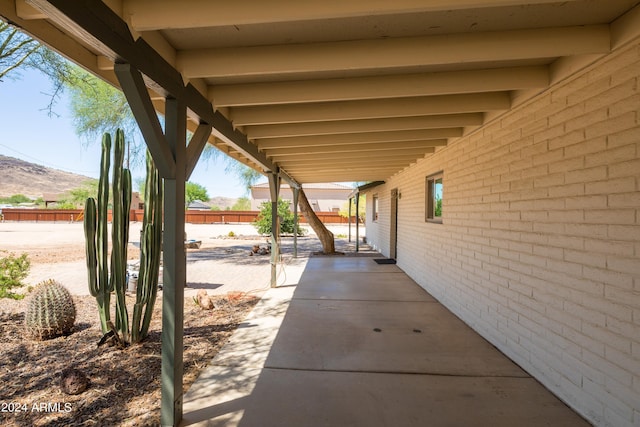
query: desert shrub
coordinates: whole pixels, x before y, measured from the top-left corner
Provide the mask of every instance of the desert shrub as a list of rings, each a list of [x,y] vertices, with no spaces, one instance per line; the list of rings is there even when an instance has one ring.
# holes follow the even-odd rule
[[[11,289],[23,286],[22,281],[28,274],[30,266],[30,262],[26,253],[24,253],[17,257],[13,254],[0,258],[0,298],[5,298],[22,299],[24,295],[12,293]]]
[[[32,201],[30,198],[22,194],[15,194],[13,195],[8,197],[0,198],[0,203],[4,203],[13,205],[17,205],[21,203],[28,203]]]
[[[277,213],[280,218],[280,234],[293,234],[294,230],[294,216],[289,207],[289,203],[279,198],[277,206]],[[260,234],[271,234],[271,220],[272,204],[269,202],[264,202],[261,206],[260,212],[257,218],[253,223],[254,226]],[[298,235],[303,235],[306,230],[298,227]]]

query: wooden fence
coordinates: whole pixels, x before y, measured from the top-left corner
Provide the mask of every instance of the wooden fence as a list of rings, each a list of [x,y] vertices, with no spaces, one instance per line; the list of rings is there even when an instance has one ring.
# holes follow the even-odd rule
[[[2,214],[5,221],[50,222],[74,222],[83,220],[83,211],[80,209],[75,210],[45,209],[2,208]],[[259,213],[258,211],[222,211],[187,210],[185,220],[187,223],[204,224],[245,223],[250,223],[256,220]],[[326,224],[347,224],[347,218],[342,217],[336,212],[315,212],[321,221]],[[143,210],[130,210],[130,220],[141,222],[143,218]],[[300,223],[306,223],[304,216],[300,214]],[[108,212],[109,220],[111,220],[111,211]],[[354,223],[354,217],[351,222]]]

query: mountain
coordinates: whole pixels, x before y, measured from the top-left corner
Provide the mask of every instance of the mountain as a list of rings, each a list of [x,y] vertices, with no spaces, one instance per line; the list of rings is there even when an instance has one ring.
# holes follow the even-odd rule
[[[237,201],[239,199],[235,198],[231,198],[227,197],[218,196],[210,199],[207,204],[211,206],[216,206],[222,210],[226,210],[227,208],[231,208]]]
[[[0,197],[6,197],[17,194],[21,194],[35,199],[41,197],[46,193],[63,193],[69,190],[79,187],[84,181],[91,180],[92,178],[47,167],[11,157],[0,155]]]

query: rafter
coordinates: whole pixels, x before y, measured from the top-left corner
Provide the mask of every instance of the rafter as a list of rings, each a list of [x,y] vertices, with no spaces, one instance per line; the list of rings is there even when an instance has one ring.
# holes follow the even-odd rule
[[[362,171],[357,171],[349,173],[341,172],[329,172],[306,174],[297,174],[296,179],[302,183],[333,182],[371,181],[384,180],[404,169],[404,167],[391,171],[368,170]]]
[[[347,101],[331,103],[288,105],[236,108],[231,110],[230,117],[235,126],[240,126],[268,124],[366,119],[462,113],[509,109],[511,104],[510,95],[504,91],[484,94],[446,95],[440,96],[362,101]]]
[[[314,160],[313,161],[299,160],[289,162],[285,159],[281,162],[289,168],[292,168],[292,173],[298,173],[301,169],[310,170],[316,170],[325,167],[339,167],[351,169],[353,167],[365,166],[378,168],[381,167],[388,167],[395,168],[416,160],[412,158],[401,157],[396,159],[385,157],[386,158],[374,157],[367,157],[361,156],[361,159],[357,160],[348,158],[340,159],[338,158],[331,161],[330,165],[323,165]]]
[[[312,156],[305,154],[277,155],[272,156],[276,158],[285,166],[289,160],[290,162],[305,160],[310,158],[315,162],[332,161],[338,159],[344,159],[365,160],[377,157],[381,158],[384,157],[389,160],[410,159],[429,153],[434,152],[435,148],[433,147],[424,147],[426,148],[398,150],[392,153],[384,152],[378,152],[363,150],[346,153],[327,153],[315,154]]]
[[[383,167],[371,165],[355,165],[349,168],[352,171],[358,172],[359,171],[371,171],[387,173],[392,173],[397,171],[407,166],[414,161],[406,161],[403,165],[393,166],[383,166]],[[297,169],[293,172],[297,175],[305,175],[311,173],[325,173],[329,172],[334,173],[341,173],[345,169],[343,165],[342,167],[330,167],[308,168],[303,168]]]
[[[361,168],[355,169],[352,173],[359,174],[367,174],[378,177],[384,177],[392,175],[405,168],[409,166],[409,163],[405,166],[400,168],[394,169],[383,169]],[[328,170],[318,170],[314,171],[314,174],[319,174],[329,176],[334,176],[334,174],[341,174],[342,171],[337,169],[330,169]],[[298,173],[299,177],[303,177],[310,176],[303,172]],[[333,179],[328,181],[334,181]]]
[[[391,13],[408,13],[475,8],[553,3],[558,0],[467,0],[452,2],[448,0],[403,0],[390,2],[385,0],[349,1],[333,0],[306,3],[302,8],[297,0],[281,0],[273,2],[266,2],[259,0],[245,0],[241,2],[232,2],[197,0],[183,0],[179,2],[171,0],[125,0],[124,5],[124,13],[138,31],[158,30],[169,27],[177,29],[182,28],[193,28],[229,25],[230,21],[235,25],[273,23],[291,21],[299,21],[375,15]]]
[[[261,150],[277,148],[315,147],[337,145],[368,144],[394,142],[413,141],[441,140],[444,138],[462,136],[462,128],[445,128],[443,129],[409,130],[403,131],[381,132],[353,133],[348,134],[328,135],[279,138],[272,138],[261,140],[256,140],[255,142]]]
[[[483,113],[464,113],[460,114],[421,116],[374,119],[364,120],[335,121],[304,123],[294,123],[258,126],[247,126],[243,129],[251,140],[263,140],[267,138],[294,137],[320,135],[333,135],[351,133],[397,131],[415,129],[427,129],[452,128],[470,126],[480,126],[483,122]]]
[[[185,77],[207,78],[219,83],[223,82],[225,78],[243,76],[258,81],[264,76],[301,76],[310,74],[317,78],[338,71],[360,72],[380,68],[389,70],[401,67],[414,67],[464,63],[524,60],[535,58],[542,59],[581,54],[608,53],[610,49],[610,31],[608,25],[583,26],[454,34],[416,37],[379,39],[305,44],[222,48],[182,51],[177,54],[177,67]]]
[[[351,78],[285,82],[225,85],[218,85],[211,87],[208,93],[210,99],[216,107],[250,106],[254,105],[319,102],[408,97],[453,94],[503,91],[546,87],[549,82],[549,73],[547,65],[534,67],[517,67],[497,69],[461,71]]]
[[[349,144],[351,145],[340,144],[320,146],[312,146],[292,148],[276,148],[265,150],[267,156],[278,158],[280,160],[279,156],[302,154],[314,155],[328,153],[335,153],[364,152],[371,153],[378,151],[399,151],[409,149],[420,149],[428,147],[432,147],[445,146],[448,141],[444,140],[413,141],[391,142],[386,143],[360,144]]]

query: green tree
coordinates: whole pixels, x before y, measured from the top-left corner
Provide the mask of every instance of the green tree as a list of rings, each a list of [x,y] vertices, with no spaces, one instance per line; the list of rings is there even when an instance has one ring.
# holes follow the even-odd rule
[[[52,91],[49,105],[47,107],[49,114],[53,112],[52,108],[66,85],[74,84],[75,76],[72,72],[72,65],[64,58],[24,33],[14,26],[0,20],[0,83],[4,78],[15,79],[20,77],[20,72],[28,69],[37,70],[48,76],[52,84]]]
[[[191,182],[187,182],[185,186],[185,202],[187,207],[191,202],[198,200],[201,201],[209,201],[209,196],[207,192],[206,188],[199,184]]]
[[[22,194],[16,194],[11,196],[3,198],[0,198],[0,203],[7,204],[17,205],[21,203],[27,203],[32,201],[31,199],[26,196]]]
[[[245,188],[247,194],[249,193],[251,186],[257,182],[263,175],[259,172],[230,157],[228,157],[227,165],[225,169],[225,172],[235,175],[238,180]]]
[[[292,212],[289,207],[289,202],[279,199],[277,206],[277,212],[280,219],[280,234],[293,234],[294,230],[294,217]],[[263,202],[257,218],[253,223],[254,226],[260,234],[271,234],[272,224],[271,225],[272,206],[272,202]],[[299,228],[298,235],[302,235],[304,233],[304,229]]]
[[[144,159],[145,148],[142,143],[136,120],[123,93],[112,85],[76,66],[72,67],[74,78],[66,86],[70,94],[70,108],[72,116],[72,121],[77,135],[85,140],[86,145],[99,140],[104,133],[114,134],[118,128],[123,131],[127,142],[127,163],[141,164]]]
[[[247,211],[251,209],[251,203],[248,197],[241,197],[231,206],[231,210],[236,211]]]

